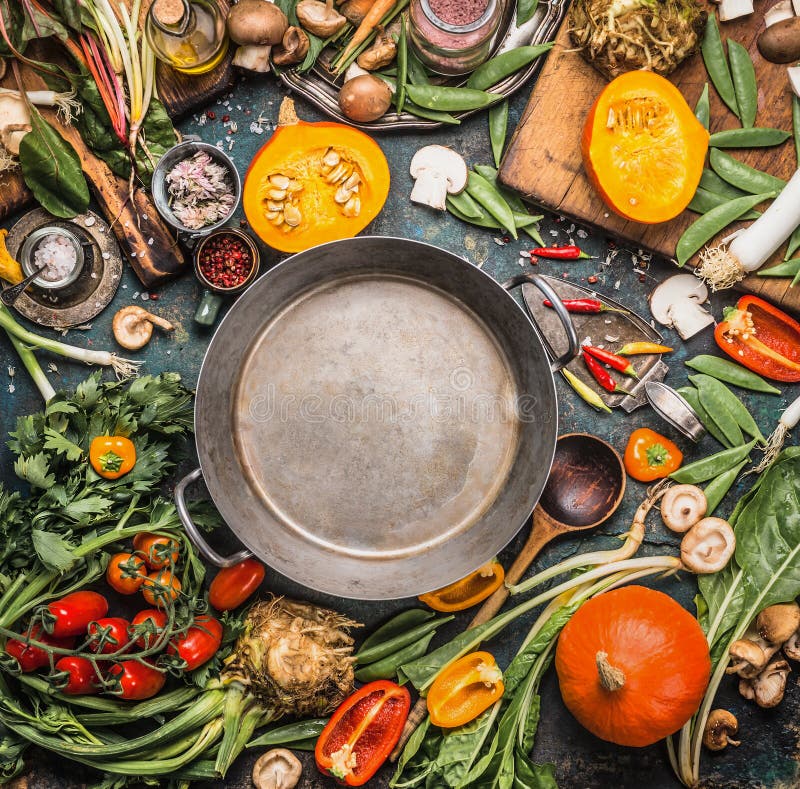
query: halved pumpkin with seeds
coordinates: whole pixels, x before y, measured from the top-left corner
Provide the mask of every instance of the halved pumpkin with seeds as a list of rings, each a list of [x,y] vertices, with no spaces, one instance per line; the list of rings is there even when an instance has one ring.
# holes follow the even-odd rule
[[[634,71],[621,75],[608,84],[597,98],[588,116],[582,135],[582,152],[584,165],[593,184],[607,205],[626,219],[649,224],[667,221],[681,213],[691,200],[700,182],[710,134],[696,118],[678,89],[662,76],[646,71]]]
[[[254,158],[247,173],[243,193],[243,206],[250,226],[266,244],[279,251],[298,252],[319,244],[356,235],[380,212],[388,195],[390,179],[388,165],[381,149],[369,136],[354,128],[334,122],[307,123],[298,119],[291,98],[282,103],[277,130]]]

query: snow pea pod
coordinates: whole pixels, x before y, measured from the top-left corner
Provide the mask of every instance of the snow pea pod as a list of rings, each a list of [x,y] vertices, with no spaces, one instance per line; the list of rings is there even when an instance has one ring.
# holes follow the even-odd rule
[[[754,195],[749,195],[731,200],[708,211],[687,228],[679,240],[676,247],[676,255],[679,266],[684,266],[693,255],[704,245],[730,224],[755,207],[758,203],[775,196],[775,192]]]
[[[763,434],[754,419],[745,405],[726,385],[714,377],[703,374],[689,376],[690,381],[697,387],[700,392],[701,401],[703,403],[704,391],[708,391],[710,401],[717,399],[721,407],[729,412],[740,429],[762,444],[766,443]],[[716,414],[716,409],[712,412]]]
[[[507,129],[509,110],[509,102],[506,100],[490,108],[488,113],[489,133],[492,152],[495,165],[499,167],[505,143]]]
[[[706,516],[711,516],[728,492],[741,471],[749,462],[745,460],[737,465],[713,479],[708,484],[704,489],[707,505]]]
[[[723,101],[735,115],[739,116],[739,110],[731,74],[716,19],[715,14],[709,14],[701,47],[702,56],[709,76],[718,94]]]
[[[758,93],[755,70],[752,60],[747,49],[729,37],[727,43],[731,76],[740,119],[743,127],[749,128],[754,126],[757,111]]]
[[[755,373],[732,361],[719,357],[706,354],[700,354],[685,362],[686,366],[697,371],[738,387],[754,391],[773,394],[781,394],[780,390]]]
[[[726,449],[682,467],[671,474],[670,478],[679,483],[696,484],[710,480],[729,470],[747,458],[755,445],[755,440],[741,446]]]
[[[447,196],[447,210],[455,217],[463,222],[487,229],[498,230],[503,229],[499,223],[465,193],[460,194],[467,197],[472,205],[476,206],[479,212],[476,216],[465,213],[461,208],[461,204],[452,198],[460,196]],[[518,229],[521,229],[542,246],[541,238],[535,228],[536,223],[543,217],[512,211],[515,223]]]
[[[432,85],[420,85],[408,84],[407,89],[407,95],[414,104],[427,109],[447,112],[483,109],[503,100],[502,94],[496,94],[470,88]]]
[[[699,122],[708,130],[710,123],[710,112],[709,89],[708,83],[706,82],[697,103],[695,107],[694,113]]]
[[[779,129],[766,127],[750,127],[725,130],[712,134],[709,139],[709,146],[717,148],[739,148],[770,147],[779,145],[789,139],[790,133]]]
[[[787,260],[791,258],[798,249],[800,249],[800,225],[793,232],[789,240],[784,260]]]
[[[531,19],[535,13],[538,6],[539,0],[519,0],[517,3],[517,11],[516,26],[520,27]]]
[[[407,47],[407,62],[408,81],[415,85],[428,85],[430,81],[426,69],[411,47]]]
[[[396,635],[381,642],[370,645],[368,649],[360,649],[356,656],[359,665],[364,666],[381,660],[416,642],[421,638],[445,623],[455,618],[451,615],[429,620]]]
[[[698,390],[692,386],[685,386],[676,390],[689,404],[692,408],[709,434],[715,438],[718,442],[727,448],[730,448],[730,444],[724,435],[710,417],[700,402]]]
[[[511,208],[495,186],[473,170],[469,174],[467,186],[467,193],[478,203],[512,235],[514,239],[518,238],[514,216]]]
[[[732,185],[723,179],[712,170],[704,167],[699,186],[713,193],[725,196],[731,199],[743,196],[747,193]]]
[[[553,47],[553,42],[545,43],[546,44],[522,46],[509,50],[489,59],[473,71],[466,83],[466,87],[477,90],[486,90],[527,65]]]
[[[408,54],[406,24],[406,17],[404,13],[400,19],[400,29],[396,59],[397,79],[397,86],[395,98],[395,105],[397,113],[402,113],[405,101],[408,66]]]
[[[420,608],[412,608],[398,614],[386,622],[367,637],[356,653],[357,658],[363,652],[383,642],[408,631],[408,630],[432,619],[436,613]]]
[[[794,277],[800,270],[800,258],[786,260],[779,264],[768,268],[760,269],[756,272],[757,276],[764,277]]]
[[[779,192],[786,185],[786,181],[746,165],[720,149],[712,148],[709,155],[709,159],[712,169],[725,181],[749,194],[756,194],[770,192]]]
[[[471,218],[480,219],[484,215],[484,211],[480,207],[469,195],[465,190],[460,193],[447,196],[448,207],[454,207],[465,216]]]
[[[394,679],[400,666],[406,663],[419,658],[426,654],[429,645],[435,634],[434,630],[417,641],[380,660],[358,669],[355,673],[355,678],[361,682],[369,682],[382,679]]]
[[[299,721],[269,729],[254,740],[249,741],[246,747],[267,747],[290,744],[295,747],[294,743],[302,742],[307,739],[319,737],[328,720],[327,718],[318,718]]]
[[[445,112],[428,109],[417,105],[406,97],[404,101],[404,107],[405,111],[422,118],[452,125],[460,125],[461,121],[449,113]],[[408,89],[406,93],[408,96]]]
[[[688,378],[697,389],[700,402],[711,419],[725,436],[730,445],[736,447],[744,444],[744,437],[741,429],[736,419],[726,403],[721,399],[716,391],[711,387],[706,385],[701,376],[697,375]]]
[[[471,217],[463,213],[451,203],[450,195],[447,199],[447,209],[454,217],[468,224],[487,229],[496,230],[500,230],[501,226],[485,212],[481,209],[481,215],[476,217]]]
[[[729,201],[731,198],[725,195],[710,191],[699,185],[687,208],[697,213],[704,214],[712,209]],[[742,216],[742,220],[756,219],[760,216],[760,212],[753,210]]]

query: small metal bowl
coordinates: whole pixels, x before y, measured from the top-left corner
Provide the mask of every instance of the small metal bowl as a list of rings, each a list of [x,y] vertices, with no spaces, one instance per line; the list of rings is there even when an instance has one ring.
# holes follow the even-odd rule
[[[154,203],[161,217],[172,227],[178,231],[193,236],[204,236],[223,226],[237,209],[242,191],[241,179],[231,158],[215,146],[204,142],[196,141],[185,141],[170,148],[160,159],[154,170],[151,188]],[[235,200],[228,215],[219,221],[198,229],[188,228],[179,221],[172,212],[166,181],[166,176],[176,164],[194,155],[199,151],[203,151],[210,155],[212,159],[227,169],[233,189]]]
[[[64,227],[57,225],[39,227],[24,239],[20,252],[20,264],[25,275],[28,276],[36,272],[37,268],[34,256],[41,243],[50,236],[58,236],[67,239],[74,249],[76,254],[76,265],[67,276],[59,280],[53,281],[45,279],[40,275],[31,283],[42,289],[53,290],[63,289],[77,280],[81,273],[84,263],[84,255],[82,243],[76,234]]]

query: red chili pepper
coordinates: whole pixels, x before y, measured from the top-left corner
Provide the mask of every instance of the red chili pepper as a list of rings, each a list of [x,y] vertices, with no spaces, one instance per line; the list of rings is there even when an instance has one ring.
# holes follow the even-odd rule
[[[567,245],[565,246],[543,247],[530,250],[530,254],[534,256],[552,259],[566,260],[583,259],[591,258],[590,256],[575,245]]]
[[[608,365],[614,369],[635,378],[639,378],[629,359],[625,358],[613,353],[597,347],[589,345],[584,345],[583,350],[587,352],[600,361]]]
[[[562,303],[569,313],[585,313],[594,314],[602,312],[621,312],[622,310],[609,307],[598,299],[588,298],[583,298],[579,299],[563,299]],[[542,304],[546,307],[553,308],[552,302],[548,299],[544,299]]]
[[[317,740],[315,758],[318,769],[325,774],[335,777],[339,783],[349,786],[362,786],[371,779],[389,755],[399,739],[410,709],[410,695],[407,689],[387,680],[380,680],[365,685],[345,700],[333,714]]]
[[[584,350],[583,357],[587,367],[599,385],[608,391],[614,393],[618,393],[631,394],[626,390],[621,388],[613,378],[606,368],[601,365],[600,362]]]

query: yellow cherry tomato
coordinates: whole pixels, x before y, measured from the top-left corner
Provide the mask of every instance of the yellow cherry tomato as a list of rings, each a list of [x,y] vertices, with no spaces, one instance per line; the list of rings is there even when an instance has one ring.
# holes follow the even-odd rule
[[[91,442],[89,454],[90,463],[95,471],[101,476],[107,479],[116,479],[127,473],[134,467],[136,460],[136,453],[135,448],[131,440],[122,436],[97,436]]]

